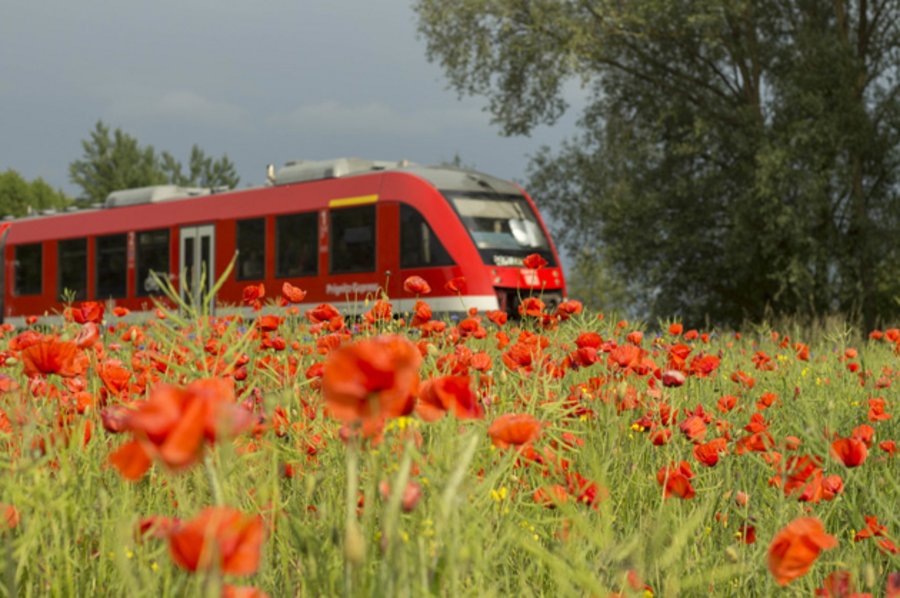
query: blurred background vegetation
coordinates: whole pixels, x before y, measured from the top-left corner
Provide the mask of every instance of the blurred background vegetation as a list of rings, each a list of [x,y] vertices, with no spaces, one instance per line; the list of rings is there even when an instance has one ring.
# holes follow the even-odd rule
[[[653,317],[680,314],[691,321],[733,324],[779,314],[804,318],[839,313],[868,326],[897,317],[900,292],[898,165],[900,46],[900,4],[895,0],[718,0],[621,2],[617,0],[473,0],[457,3],[417,0],[414,5],[430,59],[441,64],[451,86],[462,95],[483,96],[496,124],[506,135],[526,135],[537,125],[555,122],[565,111],[563,84],[578,81],[590,94],[580,118],[580,133],[559,148],[546,148],[531,160],[528,188],[555,222],[555,240],[572,256],[571,293],[603,309],[617,307]]]

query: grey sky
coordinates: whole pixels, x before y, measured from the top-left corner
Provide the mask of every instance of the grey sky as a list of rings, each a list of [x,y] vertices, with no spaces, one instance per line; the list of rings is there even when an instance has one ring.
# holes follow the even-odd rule
[[[157,0],[153,2],[36,0],[31,2],[6,0],[0,13],[0,171],[13,168],[29,179],[40,177],[74,195],[78,192],[68,179],[68,164],[82,155],[81,143],[99,119],[185,161],[194,142],[215,157],[227,153],[236,164],[244,185],[262,183],[266,163],[283,164],[286,160],[354,156],[376,159],[405,159],[430,164],[460,155],[464,161],[499,177],[522,180],[528,156],[544,144],[555,146],[574,131],[572,114],[556,127],[538,129],[531,138],[502,138],[482,110],[484,98],[459,99],[447,86],[439,65],[426,62],[424,40],[417,39],[415,16],[407,0],[330,0],[246,2],[235,0]]]

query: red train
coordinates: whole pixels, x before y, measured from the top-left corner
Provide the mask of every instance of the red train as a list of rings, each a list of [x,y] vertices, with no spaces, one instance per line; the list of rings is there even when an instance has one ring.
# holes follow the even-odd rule
[[[411,309],[416,298],[403,290],[403,280],[414,274],[426,280],[434,291],[424,299],[438,312],[499,309],[514,312],[521,296],[539,292],[550,307],[565,297],[565,282],[556,249],[529,195],[512,183],[475,171],[344,158],[333,161],[292,161],[270,176],[265,187],[219,192],[166,185],[113,192],[102,207],[36,215],[11,221],[2,244],[3,268],[0,317],[13,324],[22,323],[27,315],[61,314],[64,297],[111,302],[134,311],[149,310],[159,289],[149,272],[165,273],[182,293],[199,288],[201,272],[206,272],[208,285],[221,276],[237,252],[236,265],[216,297],[218,305],[239,305],[245,285],[262,282],[274,292],[285,280],[307,291],[305,308],[328,302],[343,310],[362,309],[363,299],[385,290],[398,312]],[[522,258],[537,252],[549,265],[536,270],[523,267]],[[445,289],[446,282],[463,276],[465,286],[460,294]]]

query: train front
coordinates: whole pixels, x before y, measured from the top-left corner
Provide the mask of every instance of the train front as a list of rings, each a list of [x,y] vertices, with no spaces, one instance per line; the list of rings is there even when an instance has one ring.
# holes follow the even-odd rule
[[[500,309],[517,316],[519,303],[528,296],[539,297],[545,304],[548,312],[555,310],[556,306],[565,299],[565,283],[558,255],[545,226],[531,199],[519,189],[514,193],[486,189],[477,191],[444,191],[444,195],[453,207],[474,242],[497,296]],[[531,254],[537,254],[547,263],[541,267],[528,267],[524,260]]]

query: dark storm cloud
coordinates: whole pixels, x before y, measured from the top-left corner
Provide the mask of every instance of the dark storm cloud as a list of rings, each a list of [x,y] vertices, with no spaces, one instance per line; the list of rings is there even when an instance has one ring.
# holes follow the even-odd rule
[[[260,184],[266,164],[301,158],[319,159],[342,156],[413,160],[424,164],[450,159],[457,152],[465,162],[508,179],[522,177],[527,155],[543,144],[554,144],[573,131],[571,123],[538,131],[532,139],[499,137],[479,99],[458,100],[454,92],[447,90],[439,67],[424,60],[424,42],[416,38],[414,15],[406,1],[332,1],[328,0],[254,3],[233,1],[69,2],[53,0],[5,6],[0,25],[0,168],[14,168],[29,178],[40,176],[73,194],[77,192],[68,181],[67,164],[81,155],[81,143],[99,118],[137,137],[140,141],[185,159],[194,142],[213,155],[228,154],[236,163],[244,184]]]

